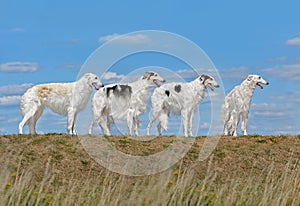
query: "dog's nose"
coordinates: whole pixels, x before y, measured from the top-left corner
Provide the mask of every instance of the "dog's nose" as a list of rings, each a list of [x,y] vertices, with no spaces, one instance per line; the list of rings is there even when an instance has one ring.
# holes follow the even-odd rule
[[[217,84],[216,86],[215,84],[215,88],[217,88],[221,87]]]
[[[269,82],[267,82],[266,85],[269,85]]]

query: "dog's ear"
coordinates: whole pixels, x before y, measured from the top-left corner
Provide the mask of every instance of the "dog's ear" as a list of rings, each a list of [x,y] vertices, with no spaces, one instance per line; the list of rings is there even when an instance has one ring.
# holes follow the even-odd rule
[[[253,75],[248,75],[247,80],[249,81],[253,80]]]
[[[204,82],[205,78],[205,75],[203,73],[199,78],[200,82]]]
[[[149,80],[152,75],[153,77],[154,73],[152,72],[147,72],[144,74],[142,79],[146,79]]]
[[[210,76],[203,74],[199,77],[200,82],[204,83],[206,80],[212,78]]]

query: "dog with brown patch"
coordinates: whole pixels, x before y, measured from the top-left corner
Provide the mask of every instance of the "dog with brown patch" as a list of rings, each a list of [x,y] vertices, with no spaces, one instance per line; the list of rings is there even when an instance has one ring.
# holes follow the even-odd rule
[[[67,127],[68,133],[74,135],[76,134],[75,129],[75,120],[78,112],[79,112],[85,108],[88,101],[92,92],[92,86],[97,90],[100,88],[97,86],[104,86],[99,79],[95,74],[87,73],[82,77],[78,81],[70,83],[54,83],[37,85],[27,90],[22,97],[20,105],[21,111],[23,118],[19,125],[19,134],[23,134],[23,128],[25,124],[28,124],[30,134],[36,134],[36,123],[42,114],[45,107],[50,108],[54,112],[59,114],[68,116]]]

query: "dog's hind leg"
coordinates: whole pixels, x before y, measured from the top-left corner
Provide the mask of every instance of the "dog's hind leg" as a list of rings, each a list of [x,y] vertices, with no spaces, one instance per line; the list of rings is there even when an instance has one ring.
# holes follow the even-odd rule
[[[100,127],[103,131],[104,134],[110,136],[111,136],[111,134],[109,128],[107,126],[107,122],[105,121],[105,117],[104,116],[100,116],[99,118],[99,122],[98,122]]]
[[[222,113],[221,113],[224,125],[223,132],[224,135],[229,135],[230,125],[229,127],[231,117],[230,112],[228,107],[224,107],[226,106],[224,104],[222,108]]]
[[[30,104],[28,103],[26,107],[23,109],[21,109],[23,114],[26,114],[23,117],[22,121],[19,124],[19,128],[18,126],[19,132],[19,134],[23,134],[23,129],[24,125],[28,123],[30,127],[29,129],[29,133],[35,133],[35,128],[34,130],[35,125],[34,121],[36,113],[37,113],[38,109],[38,105],[34,103],[35,104]]]
[[[153,124],[157,119],[159,115],[161,112],[156,110],[157,109],[152,108],[150,120],[147,127],[147,133],[148,137],[150,135],[150,131]]]
[[[41,108],[38,108],[33,117],[31,117],[28,121],[29,133],[32,134],[36,134],[36,124],[41,115],[42,115],[44,108],[40,107]]]
[[[90,134],[91,136],[93,128],[96,122],[96,121],[94,117],[89,127],[88,134]]]
[[[30,111],[30,112],[25,114],[22,120],[19,124],[19,134],[23,134],[23,128],[25,124],[28,124],[26,123],[30,120],[29,119],[33,118],[34,114],[34,111]]]
[[[169,117],[169,115],[167,111],[163,110],[159,117],[158,116],[159,122],[159,123],[157,127],[158,131],[158,134],[161,135],[161,130],[162,128],[165,132],[166,131],[168,130],[167,126]]]

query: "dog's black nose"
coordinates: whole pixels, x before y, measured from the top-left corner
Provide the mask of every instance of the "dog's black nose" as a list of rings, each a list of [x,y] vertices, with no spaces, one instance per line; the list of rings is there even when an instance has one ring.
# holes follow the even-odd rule
[[[269,85],[269,82],[267,82],[266,85]]]

